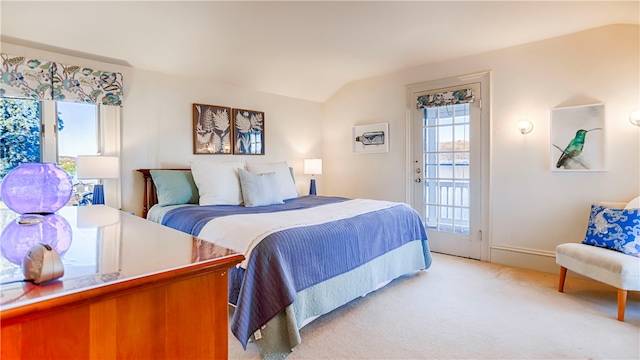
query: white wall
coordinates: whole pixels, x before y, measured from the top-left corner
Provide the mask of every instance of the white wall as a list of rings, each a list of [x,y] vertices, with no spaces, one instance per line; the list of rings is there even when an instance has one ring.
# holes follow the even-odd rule
[[[303,158],[321,157],[321,140],[318,135],[321,131],[321,104],[224,85],[210,81],[191,79],[151,72],[136,70],[130,79],[124,79],[131,87],[126,96],[123,119],[123,197],[123,208],[140,214],[143,182],[135,170],[139,168],[156,168],[189,167],[189,160],[212,159],[223,161],[242,159],[247,161],[268,162],[286,161],[294,170],[300,194],[308,193],[310,175],[303,175]],[[265,156],[211,155],[193,155],[193,134],[192,103],[209,104],[261,111],[265,111]]]
[[[223,160],[239,157],[228,155],[192,155],[192,103],[201,103],[265,111],[266,156],[245,156],[240,158],[259,161],[288,161],[295,169],[300,193],[307,192],[309,177],[302,174],[303,158],[323,157],[323,175],[318,176],[319,194],[405,201],[407,161],[405,151],[406,85],[488,70],[492,70],[491,165],[491,260],[495,262],[556,272],[552,253],[558,243],[582,240],[586,226],[589,204],[600,200],[626,201],[640,194],[640,129],[628,123],[628,114],[639,104],[639,26],[615,25],[530,44],[413,68],[392,74],[351,83],[339,91],[324,104],[272,95],[200,79],[190,79],[109,64],[3,43],[2,52],[123,72],[125,77],[125,99],[122,129],[122,179],[123,209],[141,214],[142,178],[134,169],[161,167],[187,167],[189,160],[205,158]],[[555,107],[596,103],[605,102],[606,150],[608,172],[560,173],[549,171],[549,111]],[[351,154],[350,135],[352,125],[389,122],[390,152],[385,154]],[[535,130],[527,136],[521,136],[516,127],[519,118],[525,116],[535,123]]]
[[[135,169],[144,168],[188,168],[190,159],[213,159],[223,161],[242,159],[248,161],[269,162],[286,161],[294,170],[300,194],[308,194],[310,175],[303,175],[303,158],[321,157],[321,117],[322,105],[318,103],[259,92],[196,78],[185,78],[90,60],[2,42],[1,52],[76,65],[92,67],[102,70],[122,72],[124,76],[125,94],[122,115],[122,150],[121,167],[122,209],[140,215],[142,211],[143,182],[141,174]],[[209,104],[261,111],[265,112],[265,156],[216,155],[193,155],[192,133],[193,129],[192,103]]]
[[[624,202],[640,194],[640,128],[630,125],[628,117],[633,108],[638,106],[640,77],[639,27],[635,25],[613,25],[556,38],[501,50],[413,68],[396,73],[351,83],[340,90],[324,104],[323,125],[324,192],[333,195],[375,198],[405,202],[407,161],[405,145],[406,117],[406,85],[490,70],[492,74],[491,85],[491,115],[490,215],[491,227],[488,242],[492,262],[556,272],[554,253],[557,243],[581,241],[586,230],[590,204],[603,200]],[[605,102],[605,132],[607,172],[560,173],[550,171],[550,108],[590,104]],[[352,126],[388,121],[390,128],[390,152],[386,154],[352,154],[350,146],[350,131]],[[533,132],[526,136],[520,135],[516,123],[525,116],[535,124]]]

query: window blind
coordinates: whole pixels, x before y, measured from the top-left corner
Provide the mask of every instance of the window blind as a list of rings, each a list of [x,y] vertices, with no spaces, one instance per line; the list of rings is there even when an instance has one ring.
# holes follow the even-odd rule
[[[417,109],[422,109],[434,107],[462,104],[474,102],[474,93],[473,89],[459,89],[461,90],[456,90],[423,95],[417,98]]]

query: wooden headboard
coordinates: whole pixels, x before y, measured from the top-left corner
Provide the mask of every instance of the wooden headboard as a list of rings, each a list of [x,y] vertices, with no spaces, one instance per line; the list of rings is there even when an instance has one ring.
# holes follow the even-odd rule
[[[137,171],[143,174],[144,182],[143,205],[143,210],[142,217],[146,218],[149,209],[158,202],[157,198],[157,194],[155,184],[153,183],[153,179],[150,173],[151,170],[157,170],[155,169],[137,169]],[[160,170],[175,170],[188,171],[191,169],[181,169],[173,168],[171,169],[157,169]]]

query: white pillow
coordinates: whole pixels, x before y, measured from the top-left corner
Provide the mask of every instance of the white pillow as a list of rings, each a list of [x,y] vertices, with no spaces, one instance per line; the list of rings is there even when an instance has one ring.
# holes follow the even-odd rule
[[[275,173],[277,179],[280,186],[281,193],[284,200],[298,197],[298,191],[294,182],[289,168],[286,162],[280,162],[276,163],[247,163],[247,170],[255,174]]]
[[[192,162],[191,169],[194,181],[198,189],[200,205],[241,205],[243,201],[238,173],[238,168],[244,168],[244,163],[240,161],[224,162],[220,162],[200,160]]]
[[[284,204],[278,181],[275,173],[268,173],[257,175],[240,168],[238,170],[245,207],[268,206],[266,205]]]

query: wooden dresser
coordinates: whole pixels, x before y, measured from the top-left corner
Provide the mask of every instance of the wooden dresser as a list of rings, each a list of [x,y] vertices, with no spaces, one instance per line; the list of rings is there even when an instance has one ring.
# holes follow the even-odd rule
[[[18,225],[15,221],[18,215],[5,209],[0,211],[2,256],[0,260],[1,279],[0,296],[1,344],[0,357],[6,359],[227,359],[228,352],[227,270],[243,260],[242,255],[183,233],[102,205],[84,207],[65,207],[40,225]],[[61,254],[66,274],[60,279],[38,285],[23,282],[9,283],[23,278],[20,268],[20,259],[28,248],[38,242],[48,243]]]

